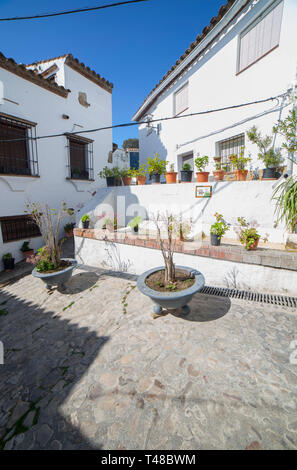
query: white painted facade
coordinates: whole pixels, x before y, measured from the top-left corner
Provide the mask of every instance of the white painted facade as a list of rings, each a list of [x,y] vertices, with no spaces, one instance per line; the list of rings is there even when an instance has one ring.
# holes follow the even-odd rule
[[[5,174],[0,174],[0,217],[22,215],[26,209],[25,205],[27,201],[48,203],[52,207],[58,208],[64,200],[68,206],[78,211],[82,205],[92,197],[92,193],[106,183],[97,177],[99,170],[107,164],[108,154],[112,149],[112,131],[108,130],[84,135],[84,130],[112,125],[112,94],[66,64],[64,59],[53,60],[57,65],[57,83],[70,90],[67,97],[63,97],[16,74],[0,66],[0,81],[3,85],[4,97],[0,106],[0,113],[36,123],[36,136],[74,132],[79,132],[79,135],[93,140],[93,168],[95,181],[77,180],[69,179],[68,158],[68,145],[66,136],[37,140],[37,152],[39,169],[38,177],[24,176],[9,176]],[[3,254],[9,252],[15,257],[16,262],[23,258],[20,248],[24,240],[3,243],[2,233],[0,228],[0,261]],[[86,93],[87,101],[91,106],[86,107],[80,104],[78,100],[79,91]],[[32,238],[31,245],[35,250],[43,244],[41,238]],[[48,68],[52,62],[42,63],[42,68]],[[70,119],[63,119],[61,115],[67,115]],[[1,261],[0,270],[4,269]]]
[[[159,85],[148,97],[133,117],[134,121],[145,120],[149,114],[152,120],[175,116],[174,94],[187,84],[188,88],[188,108],[179,115],[187,114],[261,100],[285,93],[296,81],[297,53],[296,49],[297,39],[297,0],[252,0],[247,4],[247,0],[236,0],[230,9],[206,36]],[[214,168],[213,156],[219,156],[219,142],[243,133],[245,134],[245,156],[250,155],[253,161],[249,164],[248,170],[262,169],[264,164],[257,159],[257,147],[249,142],[245,133],[255,124],[265,134],[271,134],[273,126],[280,117],[284,118],[292,106],[287,106],[281,111],[282,100],[280,100],[225,111],[161,122],[158,130],[155,122],[153,132],[149,132],[146,124],[139,125],[140,163],[144,162],[155,153],[159,153],[161,158],[175,164],[175,169],[181,170],[183,157],[209,155],[210,163],[206,170],[211,172]],[[279,8],[283,7],[279,42],[276,48],[238,74],[240,38],[261,16],[280,4]],[[275,142],[275,147],[280,147],[282,142],[278,135]],[[293,171],[297,172],[295,164]]]

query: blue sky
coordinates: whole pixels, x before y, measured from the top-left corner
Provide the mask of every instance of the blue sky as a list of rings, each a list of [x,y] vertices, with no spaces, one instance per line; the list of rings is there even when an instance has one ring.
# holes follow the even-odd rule
[[[217,13],[224,0],[151,0],[147,2],[97,11],[44,19],[9,22],[0,22],[1,34],[1,45],[0,50],[5,56],[14,58],[17,62],[28,63],[64,54],[70,52],[77,58],[114,84],[113,101],[113,124],[130,121],[134,113],[147,95],[202,30]],[[53,1],[46,0],[42,2],[35,0],[0,0],[0,17],[30,15],[116,2],[116,0],[73,0]],[[113,141],[121,145],[125,138],[137,137],[137,126],[113,131]]]

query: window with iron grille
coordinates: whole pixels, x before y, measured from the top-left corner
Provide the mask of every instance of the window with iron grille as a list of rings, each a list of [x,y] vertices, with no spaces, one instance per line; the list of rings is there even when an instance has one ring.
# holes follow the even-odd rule
[[[38,176],[37,144],[33,137],[36,137],[35,128],[36,123],[31,123],[4,114],[0,114],[0,174],[15,175],[25,175]]]
[[[30,215],[22,215],[20,216],[13,216],[1,217],[0,220],[1,228],[3,243],[20,240],[42,236],[38,227],[31,218]]]
[[[80,136],[68,136],[68,162],[69,174],[67,178],[74,179],[94,180],[93,159],[93,141],[89,139],[84,138]]]
[[[218,143],[219,156],[221,157],[221,161],[222,165],[227,165],[228,171],[229,169],[230,159],[228,158],[232,155],[239,155],[241,151],[245,144],[245,134],[240,134],[230,138],[226,139],[219,142]]]
[[[266,11],[246,30],[241,34],[240,41],[238,72],[242,71],[269,53],[279,45],[283,10],[283,0],[275,6]]]

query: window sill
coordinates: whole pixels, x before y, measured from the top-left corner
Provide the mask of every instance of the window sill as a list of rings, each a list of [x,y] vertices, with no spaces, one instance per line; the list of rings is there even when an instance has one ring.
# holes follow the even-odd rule
[[[255,64],[261,60],[273,51],[279,47],[279,45],[277,45],[271,49],[264,54],[253,62],[241,70],[236,73],[235,75],[237,76],[244,72],[254,65]]]
[[[38,175],[28,175],[22,174],[6,173],[1,173],[0,171],[0,177],[9,177],[26,178],[40,178],[40,176]]]
[[[178,117],[179,116],[189,109],[189,107],[186,108],[178,113],[179,114],[175,114],[174,117]]]
[[[75,178],[71,177],[73,178],[66,177],[66,180],[70,181],[79,182],[84,182],[89,183],[87,182],[92,182],[96,181],[93,179],[79,178]]]

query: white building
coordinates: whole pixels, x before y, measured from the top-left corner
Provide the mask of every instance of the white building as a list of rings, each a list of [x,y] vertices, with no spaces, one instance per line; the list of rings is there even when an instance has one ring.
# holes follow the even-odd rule
[[[263,168],[263,163],[257,160],[257,148],[247,140],[246,131],[255,125],[265,134],[272,134],[272,127],[280,117],[285,117],[290,107],[282,99],[269,101],[240,108],[191,117],[181,117],[187,114],[227,107],[238,104],[252,102],[283,94],[295,84],[297,60],[297,0],[229,0],[226,5],[222,6],[218,14],[202,32],[150,93],[133,117],[133,121],[157,120],[166,117],[178,116],[181,118],[148,125],[142,123],[139,127],[140,153],[140,163],[143,163],[156,152],[164,159],[175,164],[175,168],[179,171],[185,162],[190,162],[194,170],[193,160],[198,154],[210,156],[209,172],[214,169],[213,156],[221,156],[226,162],[230,153],[238,154],[241,147],[245,145],[245,154],[251,156],[253,160],[249,169]],[[276,148],[282,144],[278,136],[275,142]]]
[[[92,197],[98,186],[104,186],[105,182],[97,178],[98,171],[107,164],[109,153],[112,149],[112,130],[106,130],[86,134],[86,130],[112,125],[112,91],[113,85],[74,58],[70,54],[26,66],[18,64],[0,54],[0,80],[3,90],[3,98],[0,103],[0,260],[4,253],[11,252],[17,261],[23,258],[20,249],[23,241],[31,239],[31,247],[36,249],[41,246],[42,241],[35,228],[28,221],[25,215],[27,201],[48,203],[52,207],[58,208],[64,200],[68,206],[77,210]],[[57,137],[36,139],[33,138],[57,134],[63,134]],[[73,132],[79,133],[75,135],[67,135]]]

